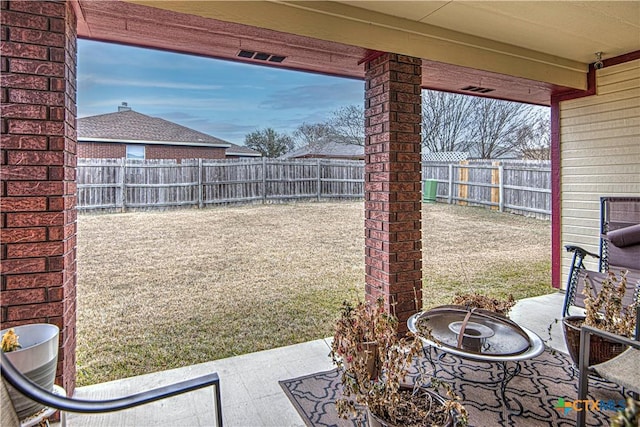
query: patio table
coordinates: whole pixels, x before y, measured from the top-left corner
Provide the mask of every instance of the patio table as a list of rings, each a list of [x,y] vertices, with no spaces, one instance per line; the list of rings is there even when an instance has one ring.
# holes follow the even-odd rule
[[[495,364],[498,372],[494,379],[482,380],[461,377],[452,372],[448,374],[466,382],[485,385],[499,385],[502,402],[508,410],[520,415],[523,411],[523,406],[516,398],[512,400],[519,406],[515,409],[506,397],[506,390],[510,381],[521,372],[520,362],[540,355],[544,350],[544,343],[538,335],[531,331],[502,316],[492,317],[482,310],[476,311],[475,316],[469,316],[466,308],[458,306],[441,306],[427,312],[420,312],[410,317],[407,322],[409,330],[423,341],[423,354],[433,370],[433,376],[437,378],[439,373],[446,370],[438,363],[447,353],[464,359]],[[433,314],[436,321],[429,325],[431,332],[430,336],[421,335],[417,326],[419,319]],[[464,334],[464,339],[459,337],[460,330],[465,331],[465,327],[470,334]],[[470,317],[474,321],[468,322]]]

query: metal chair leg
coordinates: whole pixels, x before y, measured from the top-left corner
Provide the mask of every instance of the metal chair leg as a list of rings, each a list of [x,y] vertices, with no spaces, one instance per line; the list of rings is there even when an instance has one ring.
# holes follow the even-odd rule
[[[586,401],[588,392],[588,388],[589,374],[588,376],[590,349],[590,334],[583,330],[581,332],[580,348],[578,368],[578,401]],[[585,403],[581,410],[576,411],[577,414],[576,427],[584,427],[586,424],[586,418],[587,406]]]

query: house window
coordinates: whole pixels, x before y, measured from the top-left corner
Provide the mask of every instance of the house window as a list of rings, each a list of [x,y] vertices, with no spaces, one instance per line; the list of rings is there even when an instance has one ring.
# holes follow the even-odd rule
[[[126,148],[126,158],[129,159],[145,159],[145,146],[143,145],[127,145]]]

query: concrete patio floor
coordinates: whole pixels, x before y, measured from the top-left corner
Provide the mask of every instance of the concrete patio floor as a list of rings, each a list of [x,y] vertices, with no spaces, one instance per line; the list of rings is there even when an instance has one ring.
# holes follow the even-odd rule
[[[218,372],[221,382],[222,409],[225,426],[304,426],[304,423],[277,382],[333,368],[329,355],[330,338],[309,342],[161,372],[78,388],[74,397],[88,399],[104,399],[122,396],[212,372]],[[212,387],[115,413],[94,415],[66,414],[66,425],[70,427],[93,426],[164,426],[187,427],[216,425],[213,407],[214,398]],[[511,312],[511,318],[521,325],[535,332],[544,340],[548,339],[547,327],[560,317],[564,294],[555,293],[547,295],[520,300]],[[566,353],[560,324],[555,324],[552,330],[552,339],[546,344]]]

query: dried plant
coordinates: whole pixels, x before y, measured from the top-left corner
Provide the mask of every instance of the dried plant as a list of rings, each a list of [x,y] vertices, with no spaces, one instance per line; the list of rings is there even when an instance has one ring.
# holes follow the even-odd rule
[[[18,342],[19,336],[15,334],[15,330],[11,327],[2,337],[1,347],[3,352],[12,352],[22,347]]]
[[[410,426],[422,426],[443,425],[453,409],[459,413],[459,425],[466,425],[466,412],[453,392],[448,387],[449,398],[444,405],[421,387],[422,382],[418,379],[415,386],[405,386],[406,381],[415,357],[422,351],[422,341],[413,335],[399,339],[397,330],[398,322],[396,317],[385,312],[382,300],[378,300],[374,306],[360,302],[355,307],[348,303],[343,304],[342,314],[337,322],[331,355],[335,364],[343,368],[342,382],[343,388],[343,397],[336,402],[336,409],[341,418],[358,415],[357,405],[366,406],[376,416],[395,425]],[[363,342],[375,343],[375,355],[380,374],[371,375],[367,365],[368,354]]]
[[[382,366],[382,357],[383,350],[397,343],[397,332],[398,319],[385,312],[382,299],[378,299],[375,305],[370,305],[360,301],[355,307],[349,302],[343,302],[341,316],[336,323],[331,355],[333,362],[338,366],[354,364],[366,368],[368,362],[366,354],[370,354],[374,357],[376,368]]]
[[[456,294],[453,300],[453,304],[465,306],[468,309],[473,308],[477,308],[491,311],[507,317],[509,312],[516,302],[514,298],[511,294],[505,299],[495,298],[477,293],[468,293],[466,294]]]
[[[628,396],[626,403],[626,407],[622,410],[617,412],[611,419],[610,427],[637,427],[640,423],[640,401],[635,400]]]
[[[622,302],[627,288],[627,272],[626,270],[621,273],[620,280],[614,272],[609,272],[607,277],[603,280],[600,292],[595,292],[591,278],[587,275],[585,278],[585,286],[583,293],[586,297],[584,302],[586,319],[584,324],[590,326],[619,335],[628,337],[632,337],[635,331],[636,313],[638,306],[637,301],[628,306],[624,307]]]
[[[450,384],[444,382],[435,378],[432,378],[432,385],[437,391],[440,387],[444,388],[448,400],[445,400],[445,411],[449,412],[453,411],[458,414],[456,426],[466,426],[468,423],[468,413],[466,409],[461,402],[461,397],[454,392]]]

